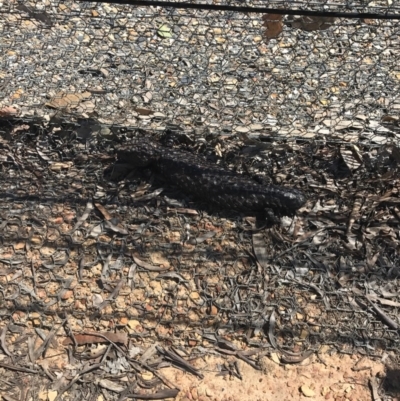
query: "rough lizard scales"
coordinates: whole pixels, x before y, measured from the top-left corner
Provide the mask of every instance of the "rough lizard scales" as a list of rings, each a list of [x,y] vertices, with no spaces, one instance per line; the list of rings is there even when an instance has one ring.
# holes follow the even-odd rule
[[[265,210],[270,210],[279,215],[292,215],[305,203],[306,199],[303,193],[297,189],[280,186],[259,184],[250,178],[227,169],[208,161],[203,157],[184,151],[162,146],[155,142],[143,139],[139,139],[118,147],[117,152],[118,160],[139,167],[151,167],[166,180],[179,188],[189,195],[207,201],[224,209],[230,209],[248,213],[261,212]]]

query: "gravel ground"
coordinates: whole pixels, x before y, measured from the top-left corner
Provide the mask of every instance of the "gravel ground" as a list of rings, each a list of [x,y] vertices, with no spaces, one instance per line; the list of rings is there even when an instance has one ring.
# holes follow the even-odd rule
[[[245,132],[255,136],[276,136],[287,139],[298,137],[326,141],[342,141],[356,143],[386,143],[389,138],[397,143],[398,137],[381,125],[382,116],[397,116],[400,109],[399,88],[399,26],[396,21],[374,20],[336,20],[325,29],[306,30],[301,22],[285,22],[278,37],[270,39],[263,15],[147,7],[133,7],[104,4],[47,1],[36,5],[35,10],[43,10],[39,18],[18,7],[10,0],[9,10],[0,15],[3,22],[2,47],[6,49],[0,61],[3,105],[15,105],[24,116],[33,115],[49,118],[54,112],[46,106],[87,115],[96,114],[102,122],[160,130],[172,124],[201,135],[210,132],[218,135]]]
[[[294,399],[376,400],[379,393],[385,401],[398,398],[399,304],[399,118],[399,23],[391,21],[363,20],[281,20],[277,16],[66,2],[17,3],[11,0],[0,11],[1,53],[0,58],[0,174],[2,185],[0,197],[0,315],[0,352],[1,389],[8,399],[125,399],[158,394],[159,398],[230,400],[243,399],[243,388],[254,392],[254,399]],[[149,171],[131,171],[115,161],[114,146],[136,136],[152,135],[158,140],[167,127],[177,147],[196,153],[250,176],[302,189],[309,199],[295,218],[283,218],[280,226],[258,227],[253,216],[238,215],[228,210],[214,210],[168,186]],[[278,389],[283,382],[287,392]]]

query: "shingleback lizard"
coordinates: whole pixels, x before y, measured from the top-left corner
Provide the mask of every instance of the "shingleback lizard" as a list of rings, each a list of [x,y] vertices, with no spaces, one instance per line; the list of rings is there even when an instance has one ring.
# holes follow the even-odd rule
[[[167,181],[178,187],[186,193],[200,199],[207,201],[224,209],[231,209],[242,212],[251,213],[269,211],[276,215],[293,215],[306,201],[305,195],[299,190],[281,186],[259,184],[247,176],[234,172],[208,161],[204,158],[186,151],[178,150],[163,146],[155,142],[144,139],[138,139],[117,147],[117,160],[139,167],[151,167]]]

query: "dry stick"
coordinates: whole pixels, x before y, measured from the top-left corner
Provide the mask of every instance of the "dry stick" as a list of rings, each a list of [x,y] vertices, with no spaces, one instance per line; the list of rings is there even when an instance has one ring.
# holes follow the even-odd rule
[[[156,376],[166,385],[172,389],[176,389],[180,391],[180,389],[174,385],[167,379],[160,374],[154,369],[147,365],[139,361],[133,360],[131,361],[135,363],[136,363],[142,367],[143,368],[151,372]],[[123,350],[115,343],[108,339],[106,336],[99,333],[92,333],[83,332],[84,335],[92,335],[100,337],[107,340],[111,344],[122,354],[125,354]]]
[[[34,291],[36,294],[37,283],[36,278],[36,274],[33,261],[32,259],[31,264],[32,277],[33,279]]]
[[[3,368],[12,370],[17,371],[28,373],[36,374],[40,372],[38,371],[26,368],[18,367],[14,365],[4,364],[6,363],[0,363],[0,367],[4,367]]]
[[[372,395],[372,400],[375,401],[381,401],[381,399],[379,396],[377,379],[374,377],[369,379],[369,385],[371,389]]]
[[[39,365],[42,369],[48,378],[52,381],[53,381],[57,378],[53,376],[48,369],[48,367],[43,364],[43,363]]]
[[[4,398],[4,400],[9,401],[20,401],[10,396],[3,394],[2,393],[2,398]]]
[[[91,199],[87,202],[85,210],[81,217],[79,217],[77,222],[73,228],[69,233],[71,235],[86,221],[94,207],[92,200]]]
[[[110,294],[108,298],[101,303],[98,307],[99,311],[100,311],[109,303],[118,296],[119,292],[126,280],[126,277],[123,277],[118,283],[111,294]]]
[[[8,350],[7,345],[5,340],[5,336],[8,329],[8,325],[1,330],[0,339],[0,344],[5,354],[10,357],[13,364],[14,364],[14,359],[12,353]]]
[[[68,335],[71,337],[74,344],[74,347],[77,348],[78,346],[77,340],[76,339],[73,333],[68,321],[68,316],[65,320],[65,324],[68,330]]]
[[[56,330],[54,330],[54,325],[51,331],[45,339],[40,347],[35,351],[33,357],[34,355],[35,360],[39,358],[40,356],[41,355],[45,353],[50,343],[53,339],[54,337],[60,329],[65,323],[67,319],[64,319],[64,320]]]
[[[303,361],[312,355],[315,352],[312,350],[307,350],[309,351],[305,351],[302,355],[295,356],[289,355],[282,355],[281,357],[281,361],[284,363],[299,363]]]
[[[238,375],[240,380],[242,380],[243,379],[240,369],[238,362],[235,359],[234,363],[233,363]]]
[[[359,209],[361,205],[360,203],[360,199],[363,197],[359,194],[357,194],[354,200],[354,202],[352,208],[347,224],[346,234],[347,236],[350,235],[352,227],[356,219],[357,211],[357,206]]]
[[[238,350],[232,350],[224,349],[220,347],[219,346],[216,350],[221,353],[227,355],[232,355],[239,359],[243,360],[245,362],[251,366],[256,370],[261,370],[261,368],[252,360],[247,357],[242,351]]]
[[[59,401],[64,392],[65,392],[72,387],[72,385],[76,383],[80,378],[80,376],[81,376],[93,370],[97,369],[101,367],[102,363],[97,363],[99,364],[92,365],[83,370],[75,375],[75,376],[65,388],[61,390],[60,391],[56,398],[55,397],[54,401]]]
[[[195,368],[182,358],[176,353],[170,350],[159,347],[157,347],[157,350],[167,356],[171,361],[176,363],[180,365],[193,374],[201,378],[202,379],[204,378],[203,374],[202,374]]]
[[[381,309],[375,304],[367,297],[367,299],[370,304],[375,312],[387,326],[394,330],[398,330],[399,329],[399,325],[392,319]]]
[[[100,363],[103,363],[106,359],[111,349],[112,345],[113,344],[109,344],[109,346],[108,346],[106,351],[103,355],[101,359]]]
[[[316,235],[325,230],[330,229],[343,229],[343,227],[334,225],[331,226],[327,226],[322,228],[318,230],[314,233],[298,243],[289,248],[282,252],[278,255],[276,256],[272,256],[274,257],[270,259],[277,259],[281,257],[287,253],[301,245],[305,242],[309,240],[311,237]]]

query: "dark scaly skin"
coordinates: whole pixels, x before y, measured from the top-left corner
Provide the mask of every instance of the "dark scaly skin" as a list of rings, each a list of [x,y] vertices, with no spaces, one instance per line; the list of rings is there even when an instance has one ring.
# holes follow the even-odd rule
[[[118,160],[139,167],[151,167],[165,179],[178,187],[188,194],[206,201],[225,209],[229,209],[249,213],[271,211],[278,215],[292,215],[305,203],[306,199],[303,193],[296,189],[271,185],[265,186],[257,183],[248,177],[226,169],[208,161],[203,157],[184,151],[165,147],[157,143],[142,139],[138,139],[130,143],[117,147],[117,154]]]

